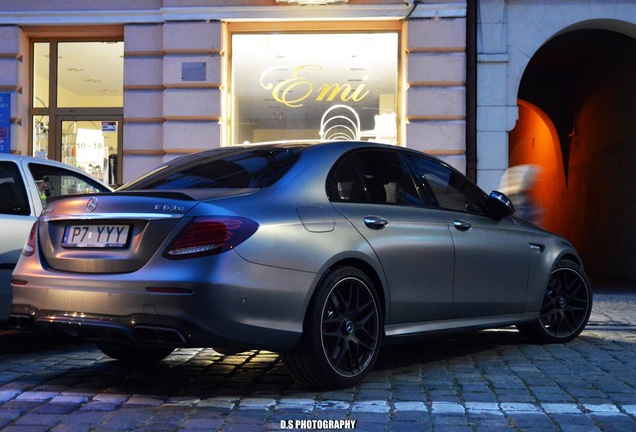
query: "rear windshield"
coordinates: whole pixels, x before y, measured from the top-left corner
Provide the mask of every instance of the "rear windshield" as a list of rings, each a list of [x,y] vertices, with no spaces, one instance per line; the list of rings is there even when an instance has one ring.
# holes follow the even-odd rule
[[[210,152],[205,155],[193,155],[178,159],[171,164],[163,166],[149,174],[119,189],[121,190],[157,189],[228,188],[263,188],[271,185],[283,176],[294,164],[298,159],[301,153],[301,147],[269,147],[267,148],[254,148],[247,151]]]

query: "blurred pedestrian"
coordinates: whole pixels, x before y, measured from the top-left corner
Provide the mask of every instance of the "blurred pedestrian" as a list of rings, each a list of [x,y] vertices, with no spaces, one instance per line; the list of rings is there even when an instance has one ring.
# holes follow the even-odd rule
[[[526,164],[508,168],[502,177],[500,182],[499,191],[505,193],[510,199],[514,205],[515,211],[514,215],[518,217],[529,221],[538,225],[542,223],[543,210],[534,197],[532,192],[541,171],[539,166],[530,164]]]

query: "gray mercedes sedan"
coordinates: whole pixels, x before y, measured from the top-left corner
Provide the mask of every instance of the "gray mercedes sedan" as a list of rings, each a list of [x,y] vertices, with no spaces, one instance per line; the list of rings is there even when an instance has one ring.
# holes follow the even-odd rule
[[[439,332],[515,325],[525,335],[538,343],[567,342],[583,331],[592,309],[592,291],[579,256],[569,241],[513,216],[513,206],[505,195],[496,191],[488,195],[447,164],[428,155],[404,148],[365,142],[329,142],[246,145],[220,148],[175,159],[110,194],[87,194],[50,200],[31,232],[12,277],[13,309],[9,324],[16,328],[40,332],[60,332],[91,340],[109,357],[136,364],[161,360],[179,347],[211,347],[224,354],[260,348],[280,353],[291,374],[300,382],[323,387],[346,387],[360,382],[372,369],[384,342],[406,340]]]

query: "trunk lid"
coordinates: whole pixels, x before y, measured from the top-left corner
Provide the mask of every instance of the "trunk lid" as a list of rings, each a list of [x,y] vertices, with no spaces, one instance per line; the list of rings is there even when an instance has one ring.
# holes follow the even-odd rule
[[[39,244],[43,259],[52,269],[78,273],[122,273],[135,271],[140,268],[163,247],[175,228],[184,222],[184,216],[200,202],[184,192],[162,192],[146,191],[105,194],[81,195],[51,200],[40,217],[38,233]]]

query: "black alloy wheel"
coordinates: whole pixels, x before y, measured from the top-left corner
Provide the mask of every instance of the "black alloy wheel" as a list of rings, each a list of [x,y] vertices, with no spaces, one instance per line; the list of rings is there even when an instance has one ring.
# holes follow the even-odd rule
[[[324,355],[334,371],[344,377],[351,377],[359,374],[365,369],[377,350],[379,323],[377,305],[374,296],[368,287],[359,279],[351,277],[340,281],[333,287],[324,304],[322,315],[322,347]]]
[[[570,341],[578,336],[586,326],[592,309],[592,294],[589,279],[581,267],[577,264],[569,260],[560,260],[552,272],[546,289],[539,319],[535,321],[521,324],[517,326],[521,333],[533,340],[540,343],[560,343]]]
[[[368,277],[358,269],[351,267],[341,267],[330,273],[319,286],[308,314],[303,344],[295,353],[283,355],[285,362],[296,379],[302,382],[321,387],[348,387],[361,382],[371,370],[378,356],[382,337],[382,324],[380,306],[374,286]]]

